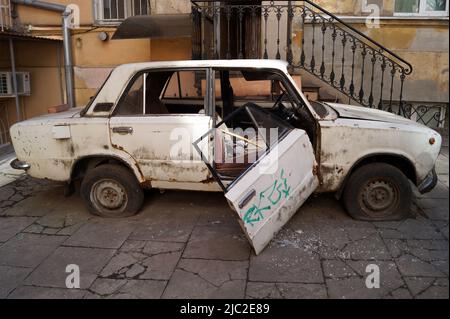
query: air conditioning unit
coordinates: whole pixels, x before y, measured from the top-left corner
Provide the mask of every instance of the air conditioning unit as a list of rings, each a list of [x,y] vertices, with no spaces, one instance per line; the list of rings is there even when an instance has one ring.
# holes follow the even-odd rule
[[[13,72],[0,72],[0,96],[10,96],[14,95],[13,82]],[[30,82],[30,72],[16,72],[17,84],[17,95],[30,95],[31,91]]]

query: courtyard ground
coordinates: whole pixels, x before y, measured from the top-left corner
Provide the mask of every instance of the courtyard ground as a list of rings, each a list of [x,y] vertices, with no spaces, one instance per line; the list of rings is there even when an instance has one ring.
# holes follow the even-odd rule
[[[313,195],[260,255],[255,256],[221,193],[182,192],[168,191],[162,194],[156,191],[148,192],[143,210],[135,217],[123,219],[104,219],[88,214],[78,193],[64,198],[62,186],[16,174],[7,168],[11,155],[0,161],[0,298],[307,298],[448,298],[449,175],[448,142],[447,138],[437,164],[439,183],[432,192],[422,195],[416,193],[411,218],[400,222],[362,222],[351,219],[333,195]],[[67,264],[75,264],[80,267],[81,289],[67,289],[65,284]],[[380,289],[368,289],[365,284],[366,266],[374,263],[380,267]]]

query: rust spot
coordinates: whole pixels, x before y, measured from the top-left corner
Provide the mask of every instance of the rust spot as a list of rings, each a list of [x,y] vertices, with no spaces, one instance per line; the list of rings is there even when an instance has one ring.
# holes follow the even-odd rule
[[[71,142],[68,144],[67,151],[72,158],[75,154],[75,150],[74,146],[72,142]]]
[[[313,169],[312,171],[314,176],[317,176],[318,172],[318,165],[316,164],[314,164]]]
[[[215,180],[213,177],[210,177],[206,179],[201,181],[201,183],[206,184],[212,183],[216,181]]]
[[[123,151],[124,150],[123,147],[115,144],[112,144],[113,147]]]
[[[152,187],[151,180],[146,180],[140,183],[140,184],[142,188],[151,189]]]

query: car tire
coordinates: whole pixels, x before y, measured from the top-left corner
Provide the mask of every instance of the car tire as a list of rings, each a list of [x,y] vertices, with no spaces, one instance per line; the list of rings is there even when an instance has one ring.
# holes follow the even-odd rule
[[[127,168],[119,165],[109,164],[104,164],[87,171],[85,176],[82,181],[80,192],[83,199],[87,207],[91,213],[104,217],[126,217],[134,215],[139,212],[144,200],[144,193],[134,174]]]
[[[350,215],[357,220],[374,221],[391,221],[404,219],[409,216],[411,207],[412,197],[412,192],[410,183],[406,176],[397,168],[391,165],[382,163],[373,163],[358,168],[350,177],[344,190],[343,197],[344,205]]]

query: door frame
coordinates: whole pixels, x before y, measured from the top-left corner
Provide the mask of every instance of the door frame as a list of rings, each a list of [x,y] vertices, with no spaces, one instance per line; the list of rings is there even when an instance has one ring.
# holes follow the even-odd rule
[[[227,116],[219,123],[215,124],[215,120],[213,120],[214,123],[212,127],[208,131],[195,141],[193,143],[195,150],[200,154],[201,158],[206,165],[217,182],[225,194],[234,184],[235,184],[240,180],[243,175],[250,170],[262,160],[266,157],[269,152],[281,141],[294,129],[296,129],[286,122],[286,125],[291,129],[286,131],[278,137],[277,141],[272,145],[268,145],[266,140],[265,143],[267,148],[262,155],[229,184],[225,186],[222,181],[219,175],[209,161],[204,158],[204,154],[198,146],[198,143],[205,138],[214,130],[237,114],[244,111],[245,113],[245,105],[235,110]],[[257,128],[258,126],[254,118],[250,114],[250,119]],[[268,113],[267,111],[261,108],[263,111]],[[213,119],[216,117],[213,115]],[[215,163],[213,159],[213,165]],[[215,146],[215,142],[213,145]]]

